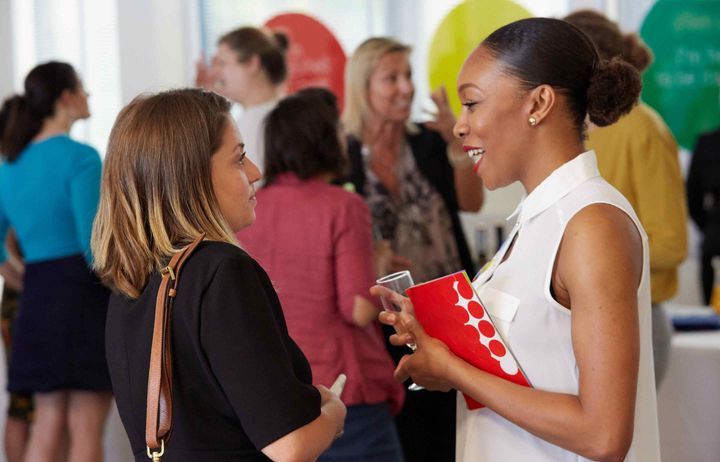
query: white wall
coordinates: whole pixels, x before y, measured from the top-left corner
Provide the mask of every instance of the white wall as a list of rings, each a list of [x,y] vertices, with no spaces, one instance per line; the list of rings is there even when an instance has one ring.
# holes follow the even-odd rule
[[[192,72],[194,58],[197,54],[199,37],[193,33],[198,27],[192,17],[196,2],[192,0],[119,0],[117,4],[120,51],[121,83],[121,99],[124,105],[139,93],[191,85],[193,76]]]
[[[0,0],[0,105],[5,96],[13,92],[13,71],[12,34],[10,4],[10,0]],[[0,361],[0,424],[0,428],[4,428],[5,409],[7,408],[7,394],[4,392],[6,384],[6,377],[4,361]],[[4,461],[4,452],[0,450],[0,460]],[[4,285],[0,280],[0,292]]]
[[[14,67],[13,48],[13,38],[11,18],[11,0],[0,0],[0,99],[4,99],[6,95],[8,95],[13,92],[13,71]]]

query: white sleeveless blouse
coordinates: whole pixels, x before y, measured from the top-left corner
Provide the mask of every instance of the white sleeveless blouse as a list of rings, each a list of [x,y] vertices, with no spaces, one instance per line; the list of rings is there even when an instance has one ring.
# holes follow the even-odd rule
[[[517,215],[517,223],[506,243],[473,283],[502,335],[533,387],[547,391],[578,394],[578,371],[571,340],[571,311],[556,302],[550,294],[552,268],[559,245],[567,224],[576,213],[590,204],[603,203],[618,207],[631,217],[641,234],[643,246],[643,272],[638,294],[640,338],[640,357],[633,440],[626,462],[657,462],[660,457],[651,336],[651,309],[649,277],[649,251],[647,237],[632,207],[620,193],[599,176],[594,151],[587,151],[558,168],[522,201],[513,215]],[[538,462],[587,461],[583,457],[540,439],[486,408],[469,411],[460,395],[458,396],[456,462],[481,461],[486,462],[529,461]],[[518,234],[511,257],[499,264],[515,234]]]

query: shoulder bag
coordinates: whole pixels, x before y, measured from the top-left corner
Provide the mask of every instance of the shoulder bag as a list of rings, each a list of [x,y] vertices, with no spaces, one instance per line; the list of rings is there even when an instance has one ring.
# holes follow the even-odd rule
[[[162,278],[156,299],[156,303],[147,389],[147,405],[145,433],[148,457],[154,462],[160,462],[165,450],[165,445],[170,435],[172,428],[172,360],[170,336],[171,332],[171,325],[172,303],[177,293],[177,288],[180,274],[183,264],[205,237],[204,232],[189,245],[173,255],[168,265],[160,270]]]

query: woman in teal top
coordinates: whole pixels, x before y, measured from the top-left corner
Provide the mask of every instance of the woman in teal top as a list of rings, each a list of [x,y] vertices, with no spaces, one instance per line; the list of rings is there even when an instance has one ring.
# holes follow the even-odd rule
[[[65,431],[69,434],[68,461],[98,460],[102,458],[101,437],[110,402],[110,383],[104,356],[104,327],[109,293],[90,269],[91,258],[89,247],[92,225],[98,204],[101,161],[96,149],[71,139],[68,134],[74,122],[89,117],[86,93],[74,69],[67,63],[49,62],[35,67],[25,79],[25,94],[13,96],[6,100],[0,110],[0,149],[5,161],[0,167],[0,243],[10,227],[14,229],[26,263],[23,279],[23,294],[16,323],[9,369],[8,390],[12,392],[31,392],[35,400],[35,420],[25,456],[26,460],[56,460]],[[0,275],[6,274],[8,267],[4,250],[0,250]]]

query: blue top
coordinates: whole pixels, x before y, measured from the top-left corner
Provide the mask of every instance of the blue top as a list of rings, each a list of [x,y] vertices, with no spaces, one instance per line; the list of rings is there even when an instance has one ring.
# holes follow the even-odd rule
[[[9,227],[14,228],[26,262],[31,263],[81,254],[91,263],[90,241],[92,226],[99,200],[100,179],[102,166],[98,152],[92,147],[73,140],[66,135],[57,135],[27,146],[15,161],[0,163],[0,264],[7,258],[3,244]]]

